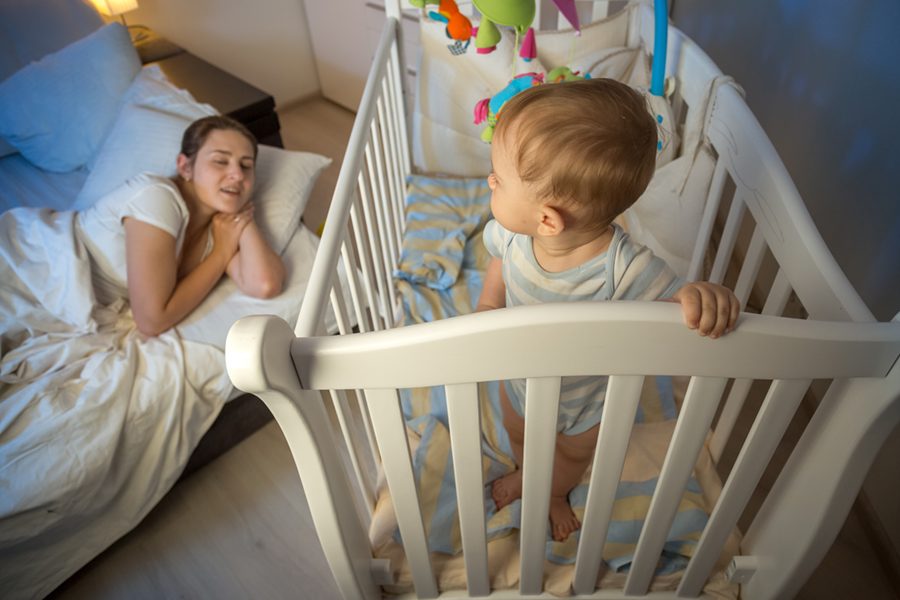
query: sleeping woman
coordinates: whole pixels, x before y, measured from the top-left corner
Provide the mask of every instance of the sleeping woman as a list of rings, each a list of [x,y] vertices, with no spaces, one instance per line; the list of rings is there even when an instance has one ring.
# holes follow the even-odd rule
[[[232,278],[243,293],[263,299],[280,294],[284,276],[284,268],[280,257],[271,249],[254,220],[251,196],[254,184],[257,143],[252,134],[240,123],[224,116],[211,116],[194,121],[185,131],[177,161],[177,175],[173,178],[144,174],[134,178],[75,217],[78,236],[88,248],[92,261],[92,278],[98,302],[105,305],[119,298],[129,298],[137,330],[147,336],[155,336],[176,325],[201,303],[225,273]]]

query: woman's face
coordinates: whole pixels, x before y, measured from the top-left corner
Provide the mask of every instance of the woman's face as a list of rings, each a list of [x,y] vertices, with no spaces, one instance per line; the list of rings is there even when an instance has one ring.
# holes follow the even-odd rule
[[[255,165],[252,143],[238,131],[222,129],[211,131],[196,156],[192,164],[187,163],[187,177],[191,182],[199,201],[215,212],[237,213],[246,205],[250,198],[255,180]]]

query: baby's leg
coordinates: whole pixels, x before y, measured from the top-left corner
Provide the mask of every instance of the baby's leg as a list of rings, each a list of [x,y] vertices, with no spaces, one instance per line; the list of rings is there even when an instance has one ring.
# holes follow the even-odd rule
[[[568,493],[579,484],[592,457],[597,441],[599,424],[584,432],[576,435],[557,434],[550,507],[550,519],[553,540],[563,541],[581,526],[568,501]]]
[[[492,497],[496,504],[498,510],[521,497],[522,491],[522,473],[521,468],[523,451],[524,429],[524,420],[513,408],[506,394],[503,383],[500,383],[500,402],[504,427],[508,434],[516,465],[516,470],[493,481],[492,488]]]

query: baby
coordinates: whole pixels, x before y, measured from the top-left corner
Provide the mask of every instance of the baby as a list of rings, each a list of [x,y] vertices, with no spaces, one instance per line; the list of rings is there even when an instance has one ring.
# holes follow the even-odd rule
[[[493,170],[489,177],[493,218],[485,228],[484,241],[492,257],[476,310],[558,301],[665,300],[681,303],[684,322],[701,335],[716,338],[732,329],[740,312],[739,302],[729,289],[705,282],[685,283],[659,258],[631,239],[613,220],[639,199],[656,168],[657,130],[644,96],[626,85],[607,78],[539,85],[514,96],[505,106],[494,133],[491,152]],[[581,526],[567,500],[569,492],[580,482],[596,446],[607,377],[565,377],[562,383],[549,517],[554,540],[562,541]],[[501,410],[517,465],[523,462],[525,380],[510,380],[501,385]],[[522,496],[521,468],[493,482],[492,495],[499,509]]]

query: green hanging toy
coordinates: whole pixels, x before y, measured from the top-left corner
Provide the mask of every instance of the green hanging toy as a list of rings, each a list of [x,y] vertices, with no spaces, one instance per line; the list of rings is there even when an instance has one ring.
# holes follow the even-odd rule
[[[475,39],[476,52],[483,54],[492,52],[501,38],[497,25],[514,27],[518,36],[525,36],[528,32],[534,19],[536,10],[534,0],[473,0],[474,5],[482,15]]]

